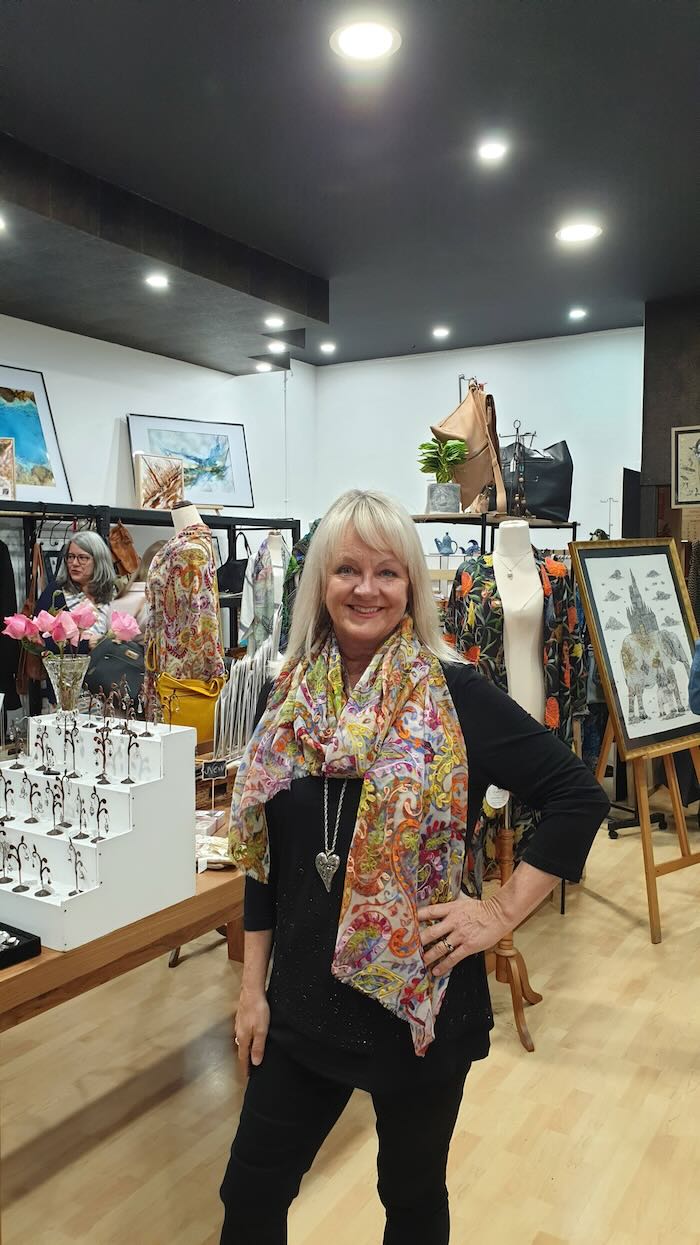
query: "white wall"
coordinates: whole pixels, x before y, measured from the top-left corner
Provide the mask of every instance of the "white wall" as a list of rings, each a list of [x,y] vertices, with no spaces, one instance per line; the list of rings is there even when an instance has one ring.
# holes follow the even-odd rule
[[[237,379],[208,369],[0,315],[0,363],[42,371],[74,502],[136,506],[126,418],[129,412],[244,423],[256,507],[247,513],[273,517],[299,517],[308,511],[315,469],[308,449],[313,443],[313,418],[314,370],[297,364],[287,386],[287,407],[292,409],[295,432],[307,453],[296,444],[292,451],[293,469],[285,473],[283,451],[284,374],[277,373]]]
[[[608,508],[599,500],[611,495],[621,500],[621,469],[640,467],[643,360],[643,330],[630,329],[525,343],[338,365],[318,369],[316,385],[316,503],[320,513],[344,487],[377,487],[397,496],[413,513],[424,511],[428,477],[420,475],[416,463],[419,442],[430,438],[429,425],[440,422],[458,403],[458,374],[475,375],[486,383],[496,400],[499,436],[506,441],[516,418],[521,420],[523,431],[537,431],[537,449],[566,438],[574,460],[574,473],[571,517],[581,522],[580,537],[586,540],[592,528],[608,526]],[[613,507],[613,535],[620,536],[620,505]]]

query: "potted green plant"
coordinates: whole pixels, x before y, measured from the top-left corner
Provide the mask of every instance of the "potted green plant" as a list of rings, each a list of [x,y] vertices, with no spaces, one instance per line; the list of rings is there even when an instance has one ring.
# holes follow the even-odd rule
[[[435,483],[428,485],[426,509],[426,513],[458,513],[461,508],[460,485],[454,482],[454,471],[466,461],[468,450],[466,442],[458,437],[443,441],[433,438],[420,445],[419,466],[422,473],[435,476]]]

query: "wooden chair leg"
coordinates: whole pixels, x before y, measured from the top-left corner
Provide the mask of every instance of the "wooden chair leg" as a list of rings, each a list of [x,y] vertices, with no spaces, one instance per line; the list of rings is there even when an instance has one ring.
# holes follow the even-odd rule
[[[655,944],[661,942],[661,930],[656,871],[653,851],[652,832],[646,774],[646,761],[644,757],[634,759],[633,764],[635,785],[643,854],[648,906],[651,941]]]

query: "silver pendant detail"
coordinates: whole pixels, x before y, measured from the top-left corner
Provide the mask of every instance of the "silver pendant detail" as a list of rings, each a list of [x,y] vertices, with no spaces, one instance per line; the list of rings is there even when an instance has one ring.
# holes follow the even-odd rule
[[[330,893],[332,882],[340,864],[340,859],[338,855],[332,852],[320,851],[315,858],[316,867],[320,877],[328,893]]]

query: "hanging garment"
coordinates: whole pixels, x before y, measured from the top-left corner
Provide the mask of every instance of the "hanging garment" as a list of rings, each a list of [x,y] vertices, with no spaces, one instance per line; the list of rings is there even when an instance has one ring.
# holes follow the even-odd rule
[[[19,708],[21,703],[16,688],[16,679],[21,649],[18,641],[6,636],[0,636],[0,690],[5,696],[4,706],[7,710]],[[17,609],[16,589],[14,572],[8,547],[4,542],[0,540],[0,618],[4,618],[15,613]]]
[[[311,543],[312,537],[321,519],[316,519],[307,533],[293,547],[284,581],[282,605],[282,626],[280,642],[280,652],[285,652],[287,648],[295,599],[300,583],[304,565]]]
[[[246,644],[249,655],[253,654],[273,632],[276,611],[274,575],[272,558],[268,541],[264,540],[254,559],[249,562],[243,589],[239,621],[242,642]],[[284,567],[282,577],[286,577],[290,556],[288,549],[282,539],[281,546]]]
[[[586,713],[586,683],[583,646],[580,638],[572,578],[563,562],[542,550],[533,550],[543,589],[543,672],[545,691],[545,725],[569,747],[573,747],[573,718]],[[503,610],[495,579],[492,554],[466,559],[457,570],[446,614],[445,633],[469,662],[502,690],[509,691],[505,657]],[[474,848],[469,861],[470,879],[475,894],[484,879],[476,874],[485,861],[495,861],[495,838],[499,821],[486,805],[484,817],[475,832]],[[511,811],[515,842],[515,860],[520,859],[536,825],[535,812],[513,799]]]
[[[169,675],[172,679],[201,680],[207,684],[224,676],[225,670],[211,533],[204,524],[192,524],[174,536],[156,553],[148,573],[146,595],[149,611],[145,637],[146,667],[146,692],[150,699],[154,694],[157,675]]]

